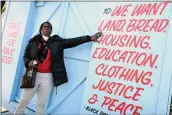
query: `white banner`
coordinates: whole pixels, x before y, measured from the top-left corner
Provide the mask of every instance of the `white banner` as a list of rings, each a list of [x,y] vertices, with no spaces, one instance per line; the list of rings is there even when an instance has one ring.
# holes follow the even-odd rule
[[[144,2],[109,2],[105,3],[105,2],[101,4],[101,13],[99,25],[97,30],[103,32],[103,36],[99,40],[100,43],[94,43],[92,51],[92,58],[90,62],[87,80],[86,81],[85,91],[82,104],[80,114],[96,114],[100,115],[119,114],[156,114],[156,109],[161,78],[161,73],[162,71],[166,45],[166,38],[170,21],[169,22],[170,12],[170,7],[171,3],[167,2],[150,2],[152,3]]]

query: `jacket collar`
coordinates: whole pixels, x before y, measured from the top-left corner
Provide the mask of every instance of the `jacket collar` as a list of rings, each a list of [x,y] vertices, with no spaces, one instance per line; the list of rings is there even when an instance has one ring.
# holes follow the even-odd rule
[[[42,40],[42,36],[43,35],[39,34],[37,35],[36,35],[29,40],[29,42],[36,41],[38,43]],[[53,38],[51,37],[51,35],[49,39]]]
[[[40,35],[42,34],[38,34],[36,35],[29,40],[29,42],[36,41],[38,44],[40,41],[42,36]],[[53,35],[52,37],[51,35],[48,41],[53,41],[51,42],[56,41],[61,41],[63,39],[57,35]]]

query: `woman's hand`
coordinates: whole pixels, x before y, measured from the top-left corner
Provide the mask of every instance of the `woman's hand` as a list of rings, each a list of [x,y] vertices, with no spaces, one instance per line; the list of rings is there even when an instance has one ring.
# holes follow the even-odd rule
[[[33,66],[37,65],[38,62],[35,60],[33,60],[29,62],[29,68],[33,67]]]
[[[98,42],[98,38],[99,38],[103,35],[102,32],[97,32],[97,33],[92,36],[91,35],[91,40],[95,42]]]

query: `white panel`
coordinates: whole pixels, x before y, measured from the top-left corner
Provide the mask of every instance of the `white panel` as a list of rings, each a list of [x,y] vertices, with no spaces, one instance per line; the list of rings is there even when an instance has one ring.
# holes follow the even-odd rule
[[[9,102],[11,97],[10,97],[12,92],[13,86],[14,83],[15,85],[15,76],[17,68],[18,61],[20,54],[22,43],[26,28],[27,21],[29,13],[30,5],[31,7],[31,2],[10,2],[10,8],[9,6],[8,16],[6,21],[6,25],[4,29],[4,32],[2,38],[2,46],[1,44],[2,50],[2,56],[1,61],[3,61],[2,64],[2,103],[5,108],[9,109],[10,107]],[[12,57],[11,60],[6,60],[9,58],[3,58],[5,57]],[[11,53],[7,52],[10,50]],[[20,8],[16,8],[19,6],[20,6]],[[24,10],[21,10],[22,9]]]
[[[81,114],[94,114],[93,112],[84,108],[88,106],[95,109],[99,110],[98,115],[102,111],[109,114],[130,114],[134,114],[134,107],[136,110],[136,106],[140,106],[142,108],[138,110],[138,113],[143,114],[155,114],[157,110],[157,105],[159,93],[162,84],[162,78],[165,77],[166,83],[168,80],[168,85],[164,83],[165,89],[169,87],[170,79],[171,75],[163,74],[162,76],[162,72],[164,65],[164,57],[166,50],[167,36],[168,26],[161,32],[149,31],[149,27],[155,22],[150,23],[150,24],[147,28],[149,32],[143,32],[142,30],[138,31],[134,31],[128,32],[126,31],[130,21],[128,20],[135,19],[138,21],[140,19],[146,19],[144,20],[152,19],[154,20],[169,19],[171,9],[168,5],[161,16],[158,12],[156,16],[152,14],[148,15],[147,16],[145,12],[142,16],[130,16],[136,5],[146,4],[153,5],[154,3],[148,4],[150,3],[134,2],[107,2],[100,5],[102,11],[106,8],[111,8],[113,11],[109,14],[105,15],[101,11],[102,16],[100,18],[106,22],[110,20],[122,20],[120,19],[126,20],[126,23],[120,31],[112,30],[107,31],[102,29],[103,33],[106,35],[110,34],[115,35],[136,35],[137,37],[142,36],[150,36],[150,39],[146,41],[150,46],[145,49],[140,46],[136,48],[132,47],[128,47],[127,45],[122,46],[116,45],[110,46],[112,45],[98,44],[93,46],[92,55],[96,48],[105,48],[110,49],[116,51],[116,50],[125,51],[135,51],[141,53],[145,52],[147,56],[148,55],[153,54],[153,56],[158,56],[158,59],[153,67],[149,66],[149,64],[145,65],[138,65],[134,62],[135,63],[129,63],[125,61],[123,62],[119,59],[120,55],[115,55],[115,57],[120,60],[114,61],[111,58],[110,60],[102,58],[103,59],[98,59],[97,55],[96,58],[92,58],[89,67],[88,75],[86,83],[86,86],[84,94],[82,107]],[[121,66],[127,70],[132,69],[146,72],[150,71],[153,74],[145,76],[152,81],[148,84],[143,84],[143,82],[138,82],[138,84],[136,80],[128,80],[121,77],[122,72],[127,73],[124,69],[119,71],[115,70],[116,71],[114,75],[110,77],[108,77],[107,73],[112,66]],[[107,82],[113,83],[111,82],[120,83],[124,86],[125,85],[136,89],[136,87],[143,88],[137,99],[138,101],[131,98],[126,98],[122,92],[121,94],[123,88],[118,89],[116,84],[112,89],[112,93],[108,93],[109,85],[106,85],[106,91],[101,91],[100,88],[101,87],[93,89],[93,85],[97,85],[101,79],[105,80],[104,87]],[[126,16],[112,16],[111,14],[117,7],[117,6],[133,5],[127,9]],[[107,68],[103,67],[98,69],[101,71],[101,75],[96,74],[96,69],[101,62],[108,66]],[[88,100],[96,93],[98,101],[92,104]],[[104,96],[110,97],[112,103],[110,103],[109,98],[107,103],[103,106],[101,106],[105,100]],[[164,94],[162,94],[161,99],[164,97],[168,97],[169,90],[164,90]],[[116,112],[115,109],[120,106],[117,106],[125,102],[126,104],[122,107],[120,105],[121,111],[118,109]],[[127,110],[126,109],[129,104],[133,104],[133,109]],[[133,90],[126,93],[132,97],[135,91]],[[158,2],[161,6],[158,11],[163,8],[163,3]],[[114,94],[116,91],[120,91],[120,93]],[[166,106],[165,103],[159,106]],[[118,101],[112,101],[112,99],[116,99]],[[165,114],[165,112],[161,112],[160,114]],[[101,27],[105,26],[104,22]],[[100,54],[100,50],[96,53]],[[142,61],[141,57],[138,61]],[[124,57],[128,60],[127,56]],[[104,71],[106,75],[103,75]],[[131,77],[131,74],[128,76]],[[163,101],[165,102],[165,99]],[[137,23],[135,26],[136,27]]]

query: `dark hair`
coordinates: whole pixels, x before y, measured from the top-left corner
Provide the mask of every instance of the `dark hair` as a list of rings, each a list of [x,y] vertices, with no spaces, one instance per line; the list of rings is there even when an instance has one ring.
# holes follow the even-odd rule
[[[52,26],[50,22],[46,21],[48,22],[43,22],[40,27],[39,29],[40,35],[41,33],[41,32],[43,25],[47,23],[48,24],[50,25],[52,31]]]

